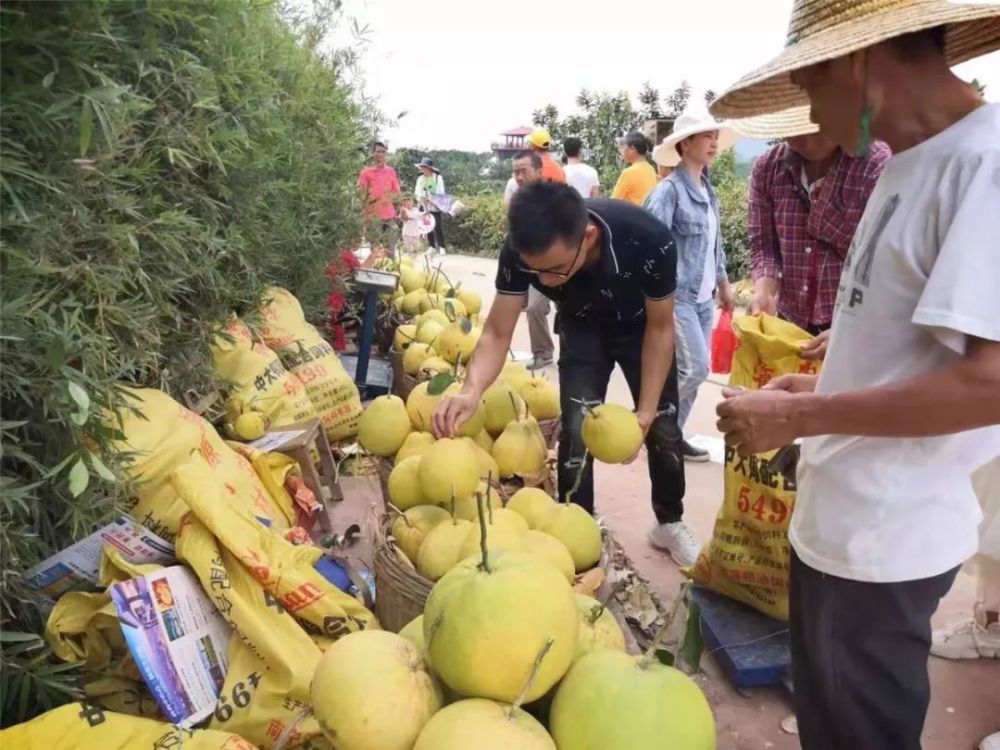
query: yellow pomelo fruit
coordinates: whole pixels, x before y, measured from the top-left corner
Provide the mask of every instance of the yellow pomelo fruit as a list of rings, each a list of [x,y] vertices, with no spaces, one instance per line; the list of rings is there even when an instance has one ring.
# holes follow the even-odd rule
[[[406,293],[399,301],[400,310],[405,314],[410,315],[417,315],[422,312],[427,296],[425,291],[421,290]]]
[[[473,525],[471,521],[456,519],[441,524],[432,529],[425,539],[419,550],[416,563],[417,570],[422,576],[434,582],[440,578],[458,562],[461,549],[469,530]]]
[[[416,376],[422,365],[428,358],[435,357],[436,353],[430,344],[419,342],[413,342],[406,347],[403,354],[403,368],[407,375]]]
[[[575,566],[571,555],[563,543],[549,535],[537,530],[529,530],[522,536],[519,544],[513,550],[531,555],[552,565],[571,583],[575,580]]]
[[[506,527],[520,534],[525,534],[530,530],[526,520],[521,516],[513,511],[503,508],[490,510],[487,516],[490,523],[499,527]]]
[[[622,463],[631,459],[641,446],[643,439],[642,430],[634,413],[625,407],[615,404],[602,404],[587,412],[584,418],[582,428],[582,438],[585,446],[596,459],[605,463]]]
[[[397,351],[404,351],[404,346],[416,340],[416,325],[407,323],[398,326],[394,333],[393,342],[393,349]]]
[[[524,414],[525,406],[523,400],[513,387],[509,383],[502,381],[497,381],[486,390],[483,396],[483,400],[485,411],[485,428],[490,435],[496,437],[502,433],[508,424],[514,421]]]
[[[516,476],[534,476],[544,470],[548,453],[536,421],[532,417],[509,423],[494,443],[492,454],[498,465],[501,477]]]
[[[432,309],[427,312],[420,315],[416,322],[418,333],[422,324],[426,322],[433,321],[445,326],[451,322],[444,312],[436,309]]]
[[[485,482],[481,480],[478,488],[475,494],[471,496],[463,498],[457,498],[455,502],[455,509],[454,514],[456,518],[472,521],[478,523],[477,496],[480,495],[485,499],[487,496],[487,490]],[[491,509],[499,509],[503,507],[501,498],[497,492],[491,489],[488,495],[488,504]]]
[[[453,368],[451,364],[439,356],[436,355],[429,357],[422,362],[416,374],[421,378],[429,379],[438,374],[451,372]]]
[[[580,506],[572,503],[559,503],[546,517],[540,530],[554,537],[563,543],[571,553],[577,573],[582,572],[591,568],[599,562],[602,552],[602,539],[600,527],[595,519]]]
[[[436,341],[444,326],[436,321],[431,320],[418,327],[417,337],[417,341],[423,343],[432,345]]]
[[[411,562],[415,564],[420,547],[427,534],[438,524],[450,521],[451,517],[448,512],[438,506],[428,505],[419,505],[406,511],[392,522],[390,529],[391,533],[400,549]]]
[[[413,267],[414,263],[413,259],[409,257],[402,257],[400,260],[400,266],[408,266]]]
[[[465,307],[466,311],[469,315],[478,315],[482,307],[482,299],[480,294],[472,290],[464,289],[460,289],[456,295],[457,299],[461,301]]]
[[[398,635],[417,646],[421,653],[425,653],[425,644],[423,632],[423,615],[419,615],[411,621],[399,631]]]
[[[510,703],[516,699],[527,682],[535,661],[550,638],[552,645],[542,660],[525,698],[528,703],[545,694],[563,677],[575,655],[578,630],[578,616],[571,589],[564,578],[552,566],[540,565],[532,556],[501,550],[488,554],[485,566],[479,556],[461,561],[434,586],[425,606],[425,636],[430,659],[442,680],[460,695],[485,697]]]
[[[611,612],[592,597],[578,593],[574,593],[580,617],[580,627],[578,637],[577,658],[588,652],[600,649],[612,649],[625,652],[626,648],[626,643],[624,635],[618,623]]]
[[[462,318],[450,323],[441,332],[436,343],[436,348],[442,357],[453,364],[460,362],[464,363],[468,361],[478,340],[477,330],[467,318]]]
[[[447,706],[432,717],[419,736],[413,750],[524,750],[556,750],[556,746],[544,727],[536,719],[526,712],[503,703],[482,699],[465,699]]]
[[[531,529],[540,529],[549,513],[556,508],[556,501],[543,490],[533,487],[524,487],[514,493],[507,504],[507,508],[518,513],[524,517]]]
[[[429,383],[425,381],[420,383],[412,389],[406,400],[406,408],[411,421],[415,429],[429,432],[432,428],[432,420],[434,412],[443,396],[450,391],[446,389],[445,394],[433,396],[428,393]],[[451,388],[457,391],[456,384],[452,384]]]
[[[409,457],[422,455],[430,446],[434,441],[434,436],[430,432],[420,431],[413,431],[404,440],[400,448],[395,457],[395,463],[398,464]]]
[[[442,311],[447,315],[449,322],[468,317],[466,309],[464,305],[459,299],[442,296],[438,300],[435,308]]]
[[[400,284],[406,293],[412,293],[423,288],[426,282],[426,274],[422,271],[411,266],[401,265],[399,269],[400,279]]]
[[[551,709],[549,727],[559,750],[591,750],[595,748],[680,748],[686,750],[716,750],[716,738],[714,718],[705,696],[695,682],[678,670],[659,663],[655,658],[635,657],[618,650],[604,649],[588,653],[575,662],[556,692]]]
[[[518,546],[525,531],[519,530],[509,525],[496,525],[487,523],[486,527],[487,541],[487,548],[490,554],[504,550],[510,550]],[[468,531],[458,554],[458,560],[463,561],[469,559],[481,560],[481,528],[477,518]],[[492,512],[498,512],[497,508]]]
[[[263,437],[269,425],[269,421],[267,417],[264,413],[254,410],[244,411],[244,412],[237,416],[233,424],[235,432],[238,438],[243,441],[252,441]]]
[[[484,429],[472,437],[482,448],[488,452],[491,452],[494,442],[493,438]],[[484,423],[485,425],[485,407],[483,407]]]
[[[361,415],[358,425],[358,439],[362,447],[369,452],[376,455],[386,457],[395,455],[412,429],[405,404],[397,395],[383,395],[373,400]]]
[[[472,437],[462,437],[463,441],[467,442],[473,449],[480,467],[480,479],[491,477],[493,481],[497,481],[500,477],[499,470],[497,463],[490,453],[482,448]]]
[[[532,379],[532,375],[523,363],[509,360],[505,362],[499,377],[505,381],[518,392],[526,383]]]
[[[525,402],[531,415],[540,421],[553,419],[559,416],[561,412],[559,394],[555,386],[542,378],[532,377],[518,390]]]
[[[434,302],[430,295],[426,291],[421,289],[422,290],[417,290],[416,294],[420,294],[418,312],[421,314],[428,312],[434,308]]]
[[[430,502],[445,506],[453,499],[471,495],[476,489],[479,483],[479,464],[472,448],[460,438],[442,438],[431,445],[422,457],[418,473],[419,481],[422,494]]]
[[[441,688],[430,672],[423,654],[413,643],[395,634],[378,630],[363,630],[351,633],[332,643],[321,658],[312,678],[310,696],[315,715],[326,738],[340,750],[411,750],[420,732],[431,716],[442,707]]]
[[[396,462],[388,478],[387,487],[392,504],[400,510],[405,511],[416,506],[426,503],[421,493],[418,478],[418,473],[421,456],[415,454]]]

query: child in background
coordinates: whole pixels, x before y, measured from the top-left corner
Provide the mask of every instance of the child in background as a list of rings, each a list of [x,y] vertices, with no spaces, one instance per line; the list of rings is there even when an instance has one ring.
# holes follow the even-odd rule
[[[424,238],[428,232],[427,225],[429,224],[426,212],[415,206],[413,196],[408,196],[403,199],[400,212],[402,224],[403,251],[412,256],[419,254],[425,245]]]

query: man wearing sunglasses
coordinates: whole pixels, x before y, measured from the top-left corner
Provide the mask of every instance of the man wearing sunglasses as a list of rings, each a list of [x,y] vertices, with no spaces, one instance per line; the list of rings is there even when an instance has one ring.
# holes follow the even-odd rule
[[[582,402],[597,404],[604,400],[612,370],[617,363],[625,375],[646,440],[653,507],[657,522],[651,536],[681,565],[694,564],[699,546],[682,520],[685,483],[681,433],[677,424],[677,379],[674,364],[673,296],[676,282],[676,249],[669,229],[644,209],[623,201],[583,198],[570,186],[543,182],[520,189],[513,197],[508,214],[509,233],[500,253],[494,300],[477,347],[471,359],[462,392],[441,402],[433,421],[437,435],[451,435],[476,409],[484,392],[501,371],[526,294],[531,287],[558,303],[561,319],[559,368],[562,429],[559,447],[559,493],[562,498],[574,486],[585,451],[580,434],[584,413]],[[592,464],[589,458],[572,500],[593,514],[594,508]]]

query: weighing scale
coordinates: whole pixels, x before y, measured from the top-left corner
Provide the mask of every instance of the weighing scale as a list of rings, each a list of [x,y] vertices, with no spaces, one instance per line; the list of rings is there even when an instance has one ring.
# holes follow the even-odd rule
[[[352,376],[359,390],[362,400],[370,399],[390,392],[393,381],[392,369],[387,360],[371,358],[377,310],[378,295],[395,292],[400,279],[397,273],[364,268],[357,268],[352,271],[352,280],[356,288],[365,293],[363,322],[356,355],[341,355],[341,361],[345,368]]]

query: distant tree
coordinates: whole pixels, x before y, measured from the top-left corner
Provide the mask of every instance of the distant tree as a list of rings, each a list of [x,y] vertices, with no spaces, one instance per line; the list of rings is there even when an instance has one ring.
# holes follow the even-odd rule
[[[706,106],[710,106],[717,96],[716,92],[712,89],[706,89],[704,93],[704,99]]]
[[[691,84],[685,79],[666,100],[667,110],[668,117],[676,117],[687,108],[691,95]]]
[[[661,106],[659,90],[653,88],[649,82],[645,82],[639,93],[638,98],[643,116],[647,119],[656,119],[661,117]]]

